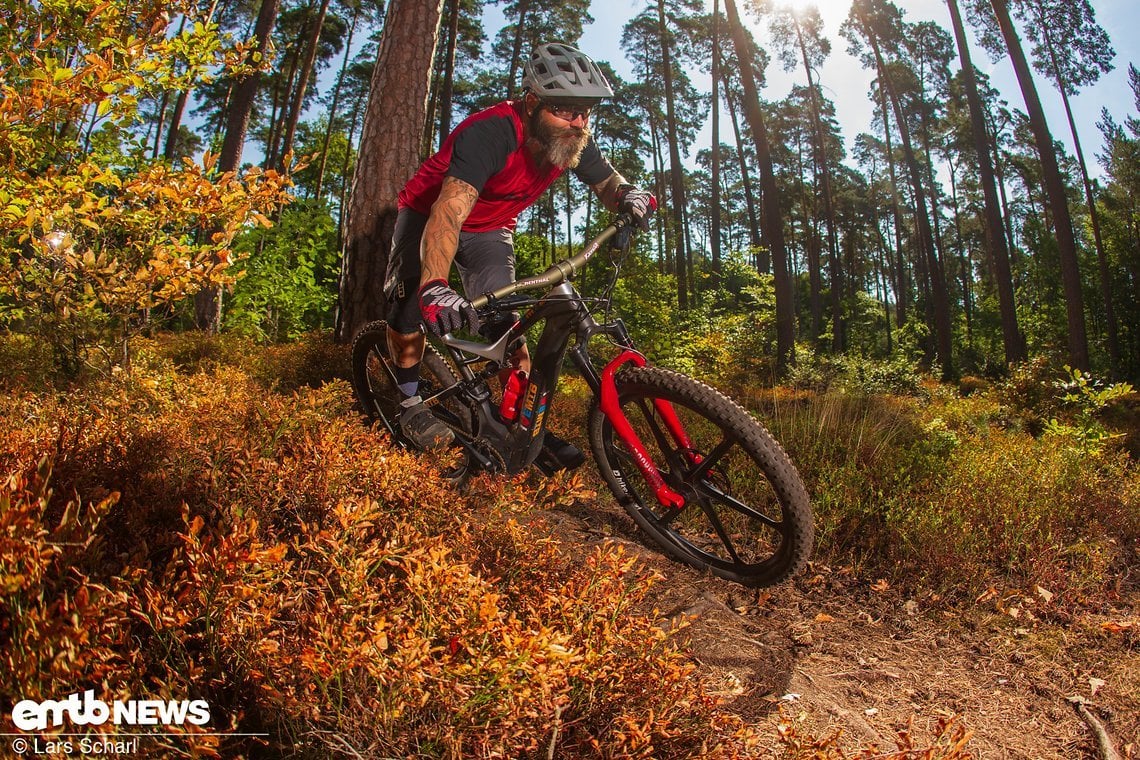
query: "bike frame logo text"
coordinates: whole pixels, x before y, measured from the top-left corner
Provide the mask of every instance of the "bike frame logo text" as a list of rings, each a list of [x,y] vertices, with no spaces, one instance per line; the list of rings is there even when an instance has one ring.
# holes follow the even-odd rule
[[[206,725],[210,721],[209,704],[204,700],[140,700],[116,701],[110,704],[100,699],[96,699],[94,690],[87,690],[81,695],[75,692],[62,700],[47,700],[40,702],[25,699],[19,702],[13,707],[12,720],[16,727],[23,731],[38,731],[63,725],[67,718],[74,725],[103,725],[109,721],[116,725],[181,725],[188,723],[199,726]]]

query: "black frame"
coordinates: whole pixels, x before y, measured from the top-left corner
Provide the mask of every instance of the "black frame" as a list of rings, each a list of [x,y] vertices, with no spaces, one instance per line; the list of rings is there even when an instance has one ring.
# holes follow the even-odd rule
[[[478,440],[495,448],[505,463],[507,474],[515,474],[533,463],[540,453],[544,431],[553,403],[563,365],[568,355],[595,394],[600,393],[601,377],[588,352],[588,341],[597,334],[608,335],[620,348],[633,349],[633,344],[621,319],[603,325],[595,320],[579,292],[564,280],[539,299],[489,298],[482,312],[489,316],[527,307],[526,311],[493,346],[498,348],[499,357],[487,357],[492,345],[462,341],[448,334],[440,343],[462,377],[459,382],[424,399],[424,403],[456,428],[457,440],[482,467],[494,471],[499,466],[474,444]],[[527,331],[540,321],[546,321],[531,357],[531,369],[518,421],[505,424],[500,418],[487,383],[488,379],[507,366],[506,359],[510,349],[520,344]],[[447,411],[437,405],[456,395],[474,412],[474,428],[470,435],[463,431],[458,419],[448,419]],[[472,367],[484,361],[485,366],[477,372]],[[574,347],[570,349],[570,340],[577,337]]]

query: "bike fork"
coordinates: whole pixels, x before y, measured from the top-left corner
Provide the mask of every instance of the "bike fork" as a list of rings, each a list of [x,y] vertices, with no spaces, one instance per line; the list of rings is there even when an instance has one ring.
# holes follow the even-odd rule
[[[617,371],[626,364],[633,364],[638,367],[646,365],[646,358],[635,350],[627,349],[603,368],[600,376],[599,407],[630,452],[635,463],[660,504],[666,508],[681,509],[686,505],[685,497],[665,483],[658,468],[653,462],[644,445],[621,409],[614,377]],[[692,452],[691,442],[671,404],[655,397],[654,406],[672,437],[680,447]]]

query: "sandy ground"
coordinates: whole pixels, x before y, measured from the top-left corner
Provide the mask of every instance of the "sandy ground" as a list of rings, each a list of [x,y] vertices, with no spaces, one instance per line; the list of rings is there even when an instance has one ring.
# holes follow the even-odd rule
[[[680,634],[687,651],[728,709],[770,732],[775,750],[778,722],[790,718],[801,730],[820,738],[839,733],[839,745],[848,753],[875,746],[885,753],[907,746],[920,750],[936,743],[940,726],[951,720],[969,732],[968,751],[983,759],[1072,760],[1103,757],[1089,722],[1081,719],[1069,698],[1084,699],[1088,713],[1106,729],[1120,758],[1140,758],[1140,635],[1136,623],[1140,602],[1134,594],[1100,613],[1073,620],[1051,621],[1032,611],[1046,600],[1026,598],[983,598],[964,609],[906,599],[882,581],[857,577],[849,571],[816,566],[795,582],[773,589],[749,590],[671,562],[641,543],[634,525],[619,509],[591,504],[532,514],[534,529],[558,536],[567,547],[610,541],[620,542],[665,576],[654,590],[653,605],[670,623],[687,622]]]

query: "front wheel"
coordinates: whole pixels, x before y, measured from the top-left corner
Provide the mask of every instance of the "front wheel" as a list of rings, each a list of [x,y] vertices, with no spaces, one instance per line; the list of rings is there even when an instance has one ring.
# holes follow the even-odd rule
[[[778,442],[745,410],[714,389],[683,375],[654,366],[623,369],[616,377],[619,405],[666,483],[686,499],[683,508],[663,507],[647,484],[632,455],[596,402],[591,408],[588,425],[591,448],[601,474],[623,508],[672,558],[749,587],[777,584],[803,569],[811,553],[814,535],[809,498],[797,470]],[[666,418],[670,408],[676,416],[683,434]]]

